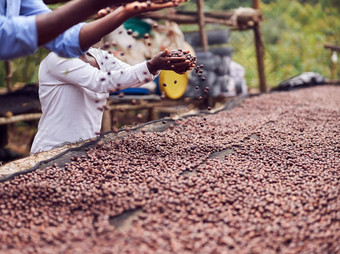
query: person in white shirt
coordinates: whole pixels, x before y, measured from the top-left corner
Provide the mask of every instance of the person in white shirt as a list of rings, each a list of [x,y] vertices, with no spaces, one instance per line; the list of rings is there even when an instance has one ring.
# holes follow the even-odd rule
[[[34,139],[31,149],[31,154],[52,149],[67,143],[72,143],[95,137],[100,130],[103,111],[110,92],[124,89],[130,87],[137,87],[149,82],[155,78],[160,70],[172,70],[178,73],[183,73],[193,68],[192,63],[184,57],[171,57],[168,50],[161,52],[148,61],[132,66],[121,61],[108,52],[100,49],[90,48],[87,53],[78,58],[65,59],[52,52],[41,62],[39,73],[39,94],[42,110],[42,115],[38,127],[38,131]],[[162,4],[148,4],[135,2],[119,8],[106,15],[113,17],[109,28],[115,30],[127,19],[142,12],[155,10],[173,5],[168,3]],[[97,29],[106,29],[100,27]]]
[[[35,153],[52,149],[67,143],[72,143],[88,139],[95,137],[101,128],[101,121],[105,105],[109,96],[109,92],[120,90],[130,87],[137,87],[149,82],[157,76],[159,70],[173,70],[179,73],[182,73],[192,68],[191,63],[184,58],[166,56],[170,53],[167,51],[161,52],[152,59],[133,66],[131,66],[119,60],[108,52],[100,49],[91,48],[87,53],[79,58],[68,59],[59,57],[55,53],[51,53],[42,61],[39,71],[39,94],[42,110],[42,115],[38,127],[38,131],[34,139],[31,149],[31,153]]]

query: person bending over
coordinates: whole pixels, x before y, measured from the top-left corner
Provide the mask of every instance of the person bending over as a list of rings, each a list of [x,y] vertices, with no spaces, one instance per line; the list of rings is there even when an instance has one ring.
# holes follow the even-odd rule
[[[52,11],[44,4],[42,0],[0,0],[0,60],[7,60],[35,53],[38,47],[43,46],[63,57],[78,57],[85,53],[88,48],[100,40],[103,36],[112,31],[111,26],[115,19],[111,14],[101,19],[88,23],[79,23],[94,14],[99,10],[108,6],[131,6],[128,8],[133,8],[129,3],[134,1],[128,0],[74,0],[57,9]],[[151,11],[151,4],[155,10],[156,5],[160,8],[173,7],[185,0],[175,0],[170,2],[157,4],[144,3],[143,12]],[[129,18],[121,15],[137,15],[142,11],[137,9],[133,12],[122,12],[120,16],[116,17],[117,21]],[[137,2],[147,2],[147,0],[140,0]]]
[[[50,53],[41,63],[39,71],[39,94],[42,110],[42,115],[38,127],[38,131],[32,144],[31,153],[35,153],[48,150],[67,143],[72,143],[96,137],[100,131],[103,112],[110,92],[132,87],[137,87],[149,82],[155,78],[158,74],[159,70],[172,70],[178,73],[183,73],[192,68],[190,63],[185,58],[179,57],[170,57],[167,50],[156,55],[152,59],[133,66],[131,66],[119,60],[108,52],[101,49],[90,48],[88,52],[79,58],[67,59],[61,58],[54,53]]]

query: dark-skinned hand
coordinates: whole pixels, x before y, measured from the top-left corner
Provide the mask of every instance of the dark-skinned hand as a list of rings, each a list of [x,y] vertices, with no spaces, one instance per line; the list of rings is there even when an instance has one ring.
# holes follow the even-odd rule
[[[187,71],[192,69],[195,65],[195,64],[188,60],[187,60],[185,56],[183,57],[174,57],[170,55],[170,51],[166,49],[165,51],[159,53],[151,59],[152,60],[147,61],[147,65],[150,72],[150,73],[155,74],[160,70],[171,70],[179,74],[183,74]]]
[[[119,8],[124,8],[124,11],[129,14],[127,15],[135,16],[143,13],[156,11],[161,9],[174,7],[178,6],[181,2],[186,2],[186,0],[174,0],[176,1],[162,2],[154,2],[148,3],[140,1],[135,1],[131,3],[129,3],[124,6],[123,6]],[[101,9],[97,14],[97,18],[101,18],[106,16],[108,14],[113,11],[114,6],[105,9]]]

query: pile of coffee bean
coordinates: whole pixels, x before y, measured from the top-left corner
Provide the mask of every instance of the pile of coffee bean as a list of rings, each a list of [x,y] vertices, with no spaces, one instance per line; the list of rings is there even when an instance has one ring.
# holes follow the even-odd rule
[[[229,111],[178,120],[165,132],[131,131],[121,138],[105,142],[101,141],[83,155],[74,155],[66,165],[57,164],[22,175],[0,184],[0,253],[262,253],[340,253],[340,223],[340,143],[340,86],[322,86],[290,92],[267,94],[247,99],[239,107]]]

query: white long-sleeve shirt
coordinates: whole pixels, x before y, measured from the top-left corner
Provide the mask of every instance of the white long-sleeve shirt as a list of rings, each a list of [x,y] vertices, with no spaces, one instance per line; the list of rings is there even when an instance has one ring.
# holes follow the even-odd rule
[[[39,122],[38,131],[34,139],[31,149],[31,153],[35,153],[52,149],[67,143],[72,143],[95,137],[101,128],[101,121],[103,113],[102,109],[106,104],[110,91],[132,87],[137,87],[149,82],[155,78],[149,71],[145,62],[131,66],[119,60],[107,52],[99,49],[92,48],[87,52],[95,58],[100,68],[100,70],[83,61],[78,58],[67,59],[59,57],[55,53],[51,53],[42,61],[39,71],[39,95],[42,111],[42,116]]]

